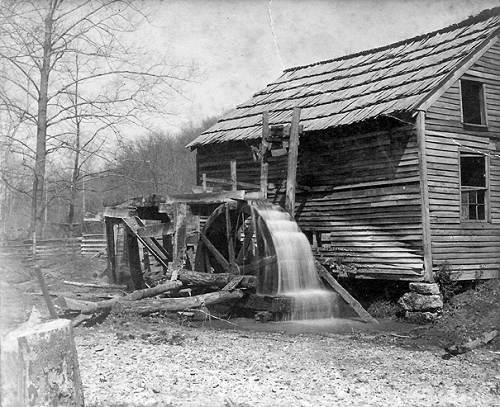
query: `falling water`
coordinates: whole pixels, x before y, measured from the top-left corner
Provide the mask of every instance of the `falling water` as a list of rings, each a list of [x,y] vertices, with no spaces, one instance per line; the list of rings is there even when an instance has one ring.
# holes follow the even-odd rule
[[[292,306],[291,320],[306,320],[333,317],[336,310],[337,298],[336,294],[324,288],[316,271],[312,251],[308,239],[300,230],[296,222],[292,220],[288,214],[278,209],[266,207],[258,210],[270,233],[278,260],[278,268],[277,291],[274,295],[291,298]]]

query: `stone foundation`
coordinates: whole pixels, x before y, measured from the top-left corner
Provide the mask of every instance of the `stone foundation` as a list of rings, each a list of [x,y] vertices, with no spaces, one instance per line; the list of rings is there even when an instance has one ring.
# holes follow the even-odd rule
[[[405,317],[409,322],[423,324],[433,322],[439,318],[442,312],[443,304],[442,296],[440,293],[438,284],[432,283],[410,283],[409,287],[410,292],[406,293],[399,299],[398,304],[402,307]]]

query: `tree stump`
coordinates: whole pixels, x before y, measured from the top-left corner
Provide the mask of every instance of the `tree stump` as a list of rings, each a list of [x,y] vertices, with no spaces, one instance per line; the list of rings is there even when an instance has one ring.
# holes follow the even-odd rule
[[[48,322],[34,325],[24,325],[6,335],[0,343],[0,407],[29,406],[61,406],[84,407],[84,401],[76,349],[70,320],[59,319]]]

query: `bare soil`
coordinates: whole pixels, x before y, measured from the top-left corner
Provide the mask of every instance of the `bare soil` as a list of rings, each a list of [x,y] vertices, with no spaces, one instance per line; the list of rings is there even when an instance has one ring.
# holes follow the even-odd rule
[[[259,323],[243,318],[228,321],[210,320],[186,323],[178,320],[176,315],[141,317],[125,312],[113,313],[99,326],[75,328],[75,336],[87,406],[414,406],[500,406],[500,354],[496,343],[449,359],[443,359],[445,342],[471,337],[498,325],[498,314],[493,313],[497,286],[491,283],[458,295],[446,310],[440,323],[428,326],[417,326],[393,320],[382,321],[380,325],[369,325],[356,320],[338,320],[327,323],[306,324],[294,323]],[[0,260],[0,307],[3,316],[7,309],[20,320],[27,317],[33,304],[46,316],[45,309],[38,288],[29,271],[18,263]],[[44,271],[51,291],[84,296],[91,291],[62,284],[61,279],[96,282],[105,265],[103,261],[74,258],[47,262]],[[4,329],[12,328],[12,318],[4,319]]]

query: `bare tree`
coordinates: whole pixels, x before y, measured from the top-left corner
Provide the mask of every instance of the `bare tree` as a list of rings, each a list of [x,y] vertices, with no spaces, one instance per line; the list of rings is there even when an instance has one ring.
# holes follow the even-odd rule
[[[143,126],[153,113],[165,114],[166,98],[173,93],[180,93],[179,86],[190,78],[193,68],[170,64],[158,56],[145,58],[139,51],[132,50],[126,41],[146,17],[140,8],[143,4],[127,0],[86,0],[77,2],[65,0],[0,0],[0,78],[4,84],[0,91],[0,100],[3,106],[22,123],[10,144],[28,158],[33,169],[31,197],[31,229],[35,236],[41,233],[43,220],[44,184],[47,155],[52,154],[64,160],[64,151],[72,151],[71,194],[68,219],[72,223],[77,182],[81,176],[82,164],[98,154],[106,138],[119,134],[125,125]],[[84,132],[88,137],[83,140]]]

